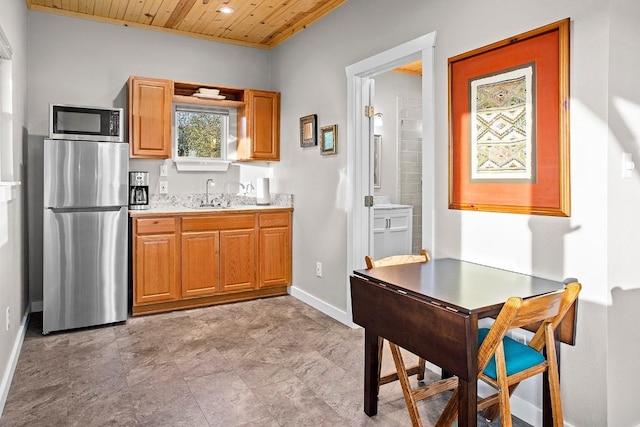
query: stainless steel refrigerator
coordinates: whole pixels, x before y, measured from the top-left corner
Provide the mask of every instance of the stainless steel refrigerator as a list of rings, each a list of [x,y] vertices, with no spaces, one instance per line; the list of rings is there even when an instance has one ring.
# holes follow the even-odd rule
[[[129,149],[127,143],[44,139],[44,202],[43,225],[43,333],[103,324],[114,323],[126,320],[128,312],[127,266],[128,200],[128,161]]]

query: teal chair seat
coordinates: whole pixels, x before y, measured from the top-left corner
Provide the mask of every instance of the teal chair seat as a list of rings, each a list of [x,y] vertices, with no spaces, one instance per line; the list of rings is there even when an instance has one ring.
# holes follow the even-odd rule
[[[506,369],[507,377],[544,362],[546,359],[541,353],[530,347],[514,340],[512,338],[505,336],[503,342],[505,355]],[[484,374],[497,381],[495,355],[492,357],[484,371]],[[482,328],[478,330],[478,346],[479,348],[489,332],[489,328]]]
[[[563,423],[559,376],[555,347],[556,345],[554,333],[557,327],[574,304],[582,287],[580,283],[573,281],[565,286],[564,290],[549,293],[526,299],[515,297],[508,298],[490,329],[483,328],[478,330],[478,348],[483,350],[478,355],[478,366],[484,368],[479,378],[495,389],[496,393],[478,400],[477,411],[484,411],[483,416],[489,420],[495,420],[500,416],[500,425],[504,427],[512,427],[510,396],[521,381],[545,372],[548,377],[548,398],[551,408],[554,427],[563,427]],[[438,426],[451,426],[458,415],[458,404],[460,389],[456,388],[436,424]],[[528,346],[507,337],[507,331],[535,324],[540,324]],[[497,375],[496,359],[505,366],[506,375]],[[490,335],[497,338],[490,342],[486,339]],[[503,351],[496,353],[501,343]]]

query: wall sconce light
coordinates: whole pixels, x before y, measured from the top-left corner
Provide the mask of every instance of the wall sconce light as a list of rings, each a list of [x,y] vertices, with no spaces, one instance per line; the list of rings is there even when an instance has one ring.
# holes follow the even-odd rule
[[[374,134],[377,135],[381,135],[382,133],[383,124],[382,113],[378,113],[374,114]]]

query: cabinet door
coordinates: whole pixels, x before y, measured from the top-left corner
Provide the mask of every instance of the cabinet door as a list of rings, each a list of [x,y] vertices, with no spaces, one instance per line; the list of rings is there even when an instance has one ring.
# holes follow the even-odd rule
[[[387,228],[388,220],[387,222],[386,212],[379,209],[375,209],[374,212],[373,239],[374,248],[373,251],[373,258],[377,260],[378,259],[386,257],[385,242],[387,232]]]
[[[259,245],[260,275],[259,287],[291,285],[291,231],[290,227],[282,227],[280,228],[266,228],[260,230]]]
[[[169,158],[171,154],[171,119],[173,83],[169,80],[149,79],[133,77],[129,81],[129,125],[130,153],[131,157],[146,158]]]
[[[254,90],[248,90],[245,97],[246,131],[245,137],[239,139],[238,150],[238,160],[278,161],[280,158],[280,131],[279,127],[280,121],[280,93]]]
[[[220,288],[221,292],[227,292],[256,289],[256,254],[255,229],[248,229],[246,230],[226,230],[220,231]]]
[[[135,279],[134,304],[142,304],[171,301],[179,299],[179,283],[177,275],[178,267],[178,258],[175,234],[166,234],[162,235],[151,235],[137,236],[135,242]]]
[[[385,245],[391,255],[404,254],[410,254],[412,247],[412,217],[410,209],[394,209],[389,215],[388,235]]]
[[[182,298],[212,295],[219,292],[219,232],[204,232],[200,233],[182,233]]]
[[[412,249],[412,209],[376,209],[374,215],[374,259],[378,259],[390,256],[404,254],[410,254]]]

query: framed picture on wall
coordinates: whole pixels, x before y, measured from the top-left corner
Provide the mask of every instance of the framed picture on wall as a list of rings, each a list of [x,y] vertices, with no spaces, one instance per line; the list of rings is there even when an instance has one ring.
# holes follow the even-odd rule
[[[300,147],[309,147],[317,145],[317,114],[313,114],[300,118]]]
[[[569,137],[569,18],[457,56],[449,59],[449,209],[455,209],[560,216],[570,216]]]
[[[329,125],[321,128],[321,134],[320,141],[321,139],[320,153],[324,155],[337,154],[337,125]]]

